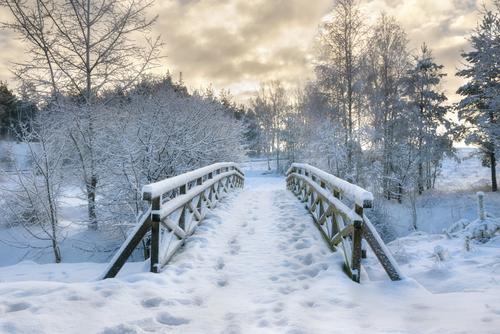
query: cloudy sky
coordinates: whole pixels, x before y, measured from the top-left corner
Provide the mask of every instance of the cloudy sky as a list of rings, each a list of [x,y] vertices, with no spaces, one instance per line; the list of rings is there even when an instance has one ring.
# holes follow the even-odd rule
[[[271,79],[281,79],[290,86],[299,85],[312,76],[310,61],[311,45],[319,24],[324,16],[328,14],[333,4],[333,0],[158,0],[154,12],[160,15],[154,33],[160,34],[165,42],[165,55],[163,71],[169,70],[176,75],[181,71],[185,82],[192,88],[206,87],[210,84],[216,89],[227,88],[242,101],[252,94],[257,89],[259,82]],[[451,96],[461,82],[453,76],[460,63],[460,51],[467,48],[467,36],[478,20],[477,9],[483,1],[477,0],[363,0],[363,10],[368,21],[373,21],[382,10],[398,18],[408,34],[411,49],[416,49],[425,41],[433,50],[438,62],[444,64],[449,75],[444,87]],[[9,71],[9,62],[14,60],[22,54],[22,46],[3,30],[0,35],[0,80],[12,80]],[[6,15],[0,11],[0,19]]]

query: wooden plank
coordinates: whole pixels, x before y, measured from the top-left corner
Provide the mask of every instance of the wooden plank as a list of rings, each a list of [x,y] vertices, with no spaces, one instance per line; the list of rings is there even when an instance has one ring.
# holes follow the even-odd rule
[[[185,229],[186,215],[186,204],[182,209],[179,218],[178,225],[181,229]]]
[[[344,237],[346,237],[352,233],[354,229],[354,226],[351,224],[349,224],[341,231],[334,236],[331,241],[334,246],[338,245],[341,241],[342,242]]]
[[[186,233],[184,229],[183,229],[172,220],[168,218],[165,218],[161,223],[162,225],[168,229],[168,230],[173,232],[179,239],[183,239],[186,237]]]
[[[323,238],[323,239],[327,244],[332,251],[336,251],[336,247],[331,243],[331,239],[330,238],[325,232],[314,216],[312,217],[315,225],[319,231]]]
[[[102,279],[112,278],[116,276],[127,260],[130,256],[151,227],[151,215],[149,211],[145,216],[143,221],[139,223],[139,225],[135,231],[130,235],[117,253],[112,260],[108,268],[102,276]]]
[[[191,202],[189,202],[188,205],[189,210],[195,215],[195,218],[199,221],[203,219],[202,215],[201,214],[198,210],[197,207],[193,207]]]
[[[323,225],[326,221],[330,213],[330,212],[331,211],[327,210],[325,211],[324,211],[322,215],[318,218],[318,223],[321,225]]]
[[[378,239],[375,235],[376,231],[372,231],[372,225],[366,225],[363,231],[364,238],[367,242],[391,280],[395,281],[400,280],[403,278],[399,271],[399,269],[394,266],[391,260]]]

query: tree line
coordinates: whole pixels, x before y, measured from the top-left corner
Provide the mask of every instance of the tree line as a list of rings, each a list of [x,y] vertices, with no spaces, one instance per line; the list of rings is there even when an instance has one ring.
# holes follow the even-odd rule
[[[150,29],[157,19],[146,16],[154,1],[126,1],[114,0],[92,1],[77,0],[73,1],[41,0],[30,1],[2,0],[0,4],[9,10],[13,20],[3,24],[18,34],[28,46],[28,61],[15,65],[14,72],[22,85],[31,88],[29,96],[37,112],[7,128],[26,149],[31,164],[27,171],[18,167],[5,174],[1,210],[7,224],[24,227],[32,237],[46,241],[53,251],[55,263],[64,259],[59,245],[65,234],[65,225],[60,220],[60,213],[65,194],[71,186],[80,188],[87,208],[87,217],[84,222],[90,229],[105,233],[114,239],[125,237],[128,227],[134,223],[144,208],[141,193],[141,186],[218,161],[238,161],[244,153],[241,121],[235,117],[236,111],[210,90],[190,93],[182,82],[174,82],[170,75],[159,77],[150,74],[162,58],[162,44],[160,39],[151,35]],[[0,89],[8,98],[0,100],[18,103],[9,90],[3,84]]]
[[[464,66],[455,74],[467,81],[457,92],[462,98],[459,103],[450,104],[441,84],[446,75],[442,65],[437,62],[430,47],[424,42],[416,53],[409,50],[407,34],[395,18],[382,13],[373,25],[367,25],[357,0],[338,0],[328,20],[320,25],[316,41],[314,65],[315,78],[296,92],[287,92],[280,81],[264,82],[256,95],[247,114],[259,128],[252,139],[256,150],[268,156],[286,157],[288,163],[299,160],[308,161],[346,179],[370,188],[381,197],[402,202],[404,198],[412,199],[435,186],[445,156],[454,156],[453,141],[463,140],[480,148],[484,158],[484,165],[491,168],[491,190],[497,191],[496,173],[495,169],[499,135],[498,115],[499,109],[500,4],[495,0],[491,8],[483,7],[481,22],[470,36],[472,51],[463,53]],[[283,163],[277,167],[283,171],[287,166]],[[459,122],[455,121],[453,115],[458,115]]]

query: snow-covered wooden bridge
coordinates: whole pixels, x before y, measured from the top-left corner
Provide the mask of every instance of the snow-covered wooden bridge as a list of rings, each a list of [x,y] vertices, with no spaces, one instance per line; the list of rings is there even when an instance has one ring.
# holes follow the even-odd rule
[[[122,246],[117,252],[101,277],[110,278],[116,276],[134,250],[145,236],[149,237],[150,272],[159,273],[173,256],[185,243],[208,213],[226,193],[235,188],[243,188],[245,177],[241,169],[233,162],[215,164],[152,184],[143,187],[143,199],[149,202],[149,206]],[[373,204],[373,195],[364,189],[309,165],[295,163],[287,172],[286,187],[304,203],[324,239],[332,251],[341,250],[345,261],[344,270],[354,281],[359,282],[361,277],[361,261],[366,255],[365,244],[369,245],[388,275],[393,280],[400,280],[402,276],[396,262],[384,244],[378,233],[364,213],[364,208],[371,208]],[[260,219],[271,224],[273,211],[283,217],[288,214],[280,207],[271,207]],[[254,202],[254,210],[261,210],[258,206]]]
[[[364,333],[496,333],[500,325],[500,306],[498,300],[498,285],[494,278],[499,268],[494,264],[495,248],[487,256],[484,250],[469,253],[464,260],[455,254],[456,262],[433,265],[422,274],[450,293],[433,293],[410,276],[396,282],[388,280],[376,262],[388,263],[389,276],[400,275],[389,254],[373,232],[369,221],[361,211],[372,204],[369,193],[306,165],[293,165],[286,178],[276,175],[264,175],[259,164],[251,162],[244,174],[233,164],[218,164],[143,188],[149,207],[110,264],[72,263],[40,265],[26,262],[0,271],[0,280],[11,280],[0,284],[0,333],[50,333],[143,334],[147,333],[230,334],[262,333],[267,334]],[[455,268],[445,270],[438,266],[481,259],[477,266],[492,268],[482,282],[492,281],[487,289],[477,288],[477,284],[469,283],[470,289],[465,291]],[[150,245],[151,261],[127,262],[115,279],[94,279],[114,276],[140,239],[155,237]],[[359,236],[367,242],[361,242],[361,254],[367,246],[368,258],[361,260],[361,284],[354,282],[359,251]],[[405,240],[410,250],[420,237],[416,236]],[[422,237],[433,245],[441,239],[437,236]],[[434,260],[425,258],[416,263],[427,266]],[[423,252],[417,245],[409,257]],[[483,275],[466,273],[466,279]]]

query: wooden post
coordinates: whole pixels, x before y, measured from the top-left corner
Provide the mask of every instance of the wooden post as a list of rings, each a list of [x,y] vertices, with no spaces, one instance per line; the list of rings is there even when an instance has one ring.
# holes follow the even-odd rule
[[[159,211],[161,207],[161,196],[153,198],[151,203],[153,212],[152,214],[151,229],[151,234],[150,257],[150,271],[154,273],[158,273],[160,269],[159,258],[160,229],[160,216]]]
[[[178,224],[181,229],[185,230],[185,216],[186,206],[183,206],[182,210],[181,211]],[[187,185],[182,185],[179,189],[180,196],[186,194],[187,187],[185,186]]]
[[[354,224],[352,247],[352,256],[351,267],[353,275],[352,278],[355,281],[359,283],[360,279],[361,268],[362,248],[363,224],[363,220],[355,221],[352,223]],[[359,206],[360,205],[355,204],[355,211],[362,219],[363,215],[363,207]]]
[[[340,199],[341,199],[340,196],[340,191],[339,193],[338,189],[334,189],[333,192],[334,197]]]

